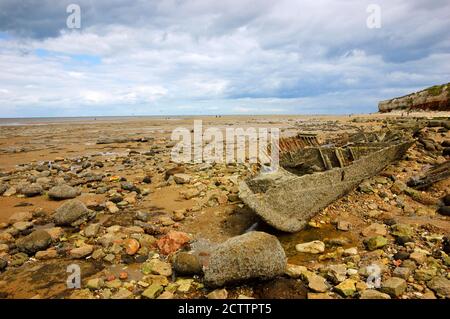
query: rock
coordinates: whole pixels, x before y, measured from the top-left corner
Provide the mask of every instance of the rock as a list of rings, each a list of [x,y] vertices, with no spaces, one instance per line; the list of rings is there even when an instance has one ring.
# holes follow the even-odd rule
[[[25,230],[33,227],[33,223],[32,222],[22,221],[21,222],[17,222],[12,225],[14,229],[19,230],[17,231],[21,232]]]
[[[347,272],[347,268],[345,264],[336,264],[334,265],[329,265],[325,268],[326,276],[326,277],[334,283],[339,283],[345,280]]]
[[[163,287],[160,285],[156,284],[152,284],[142,293],[142,297],[149,299],[154,299],[163,291]]]
[[[370,225],[362,230],[361,233],[364,237],[384,236],[385,235],[387,234],[386,226],[382,224],[374,223]]]
[[[174,181],[178,184],[188,184],[192,180],[192,176],[188,174],[180,173],[179,174],[175,174],[173,175]]]
[[[78,196],[79,194],[78,190],[75,188],[68,185],[62,184],[64,185],[58,185],[51,188],[48,193],[49,198],[56,200],[59,200],[72,199]]]
[[[226,289],[217,289],[207,294],[207,298],[210,299],[227,299],[228,295],[228,293]]]
[[[409,258],[410,254],[406,251],[400,251],[393,255],[394,260],[405,260]]]
[[[335,299],[331,297],[330,294],[326,293],[312,293],[308,292],[307,297],[307,299],[316,299],[320,300],[327,299]]]
[[[111,278],[107,278],[107,281],[105,282],[105,286],[110,289],[118,289],[122,287],[122,283],[121,280],[115,278],[115,276],[111,276]]]
[[[443,202],[445,206],[450,206],[450,194],[446,194],[448,195],[445,195],[442,199]]]
[[[329,287],[326,281],[326,279],[321,276],[314,274],[315,273],[310,273],[310,274],[303,276],[307,279],[308,287],[315,292],[324,292],[328,291]]]
[[[58,254],[57,250],[55,248],[51,248],[44,251],[38,251],[35,256],[35,258],[41,260],[45,260],[57,258]]]
[[[56,225],[62,225],[60,226],[66,225],[77,226],[93,217],[95,213],[87,209],[87,208],[81,201],[74,199],[66,202],[58,208],[53,216]]]
[[[15,195],[17,193],[17,189],[15,187],[11,187],[7,189],[3,194],[3,196],[8,197]]]
[[[13,255],[12,255],[9,262],[10,266],[20,266],[26,262],[29,258],[27,254],[23,253],[18,253]]]
[[[427,255],[425,252],[417,250],[415,250],[410,254],[409,258],[414,261],[418,264],[422,264],[426,261]]]
[[[26,186],[21,189],[21,193],[26,196],[28,197],[32,197],[40,195],[43,193],[43,189],[41,185],[34,183],[36,184],[31,184]]]
[[[449,299],[450,297],[450,280],[446,278],[441,276],[438,276],[434,278],[427,282],[427,286],[432,290],[439,296]]]
[[[182,247],[189,242],[190,238],[186,233],[177,231],[170,231],[170,232],[161,238],[156,242],[156,245],[162,254],[167,255],[168,255],[176,251]]]
[[[115,203],[111,202],[112,201],[107,201],[105,204],[105,206],[111,214],[114,214],[119,212],[120,210]]]
[[[21,238],[16,241],[16,245],[19,250],[28,254],[33,254],[40,250],[44,250],[48,248],[52,241],[51,237],[46,231],[42,230],[37,230],[26,236]]]
[[[152,177],[147,175],[147,176],[144,177],[142,181],[143,183],[147,184],[151,184],[152,182]]]
[[[158,259],[152,259],[149,261],[145,262],[142,266],[142,271],[144,274],[148,274],[152,273],[158,275],[167,276],[171,276],[172,274],[172,268],[170,264],[166,262],[162,261]]]
[[[398,180],[396,181],[395,181],[393,185],[392,185],[390,190],[391,190],[393,194],[399,195],[404,192],[404,191],[407,187],[408,186],[404,183]]]
[[[365,241],[365,243],[367,247],[368,250],[372,251],[383,247],[388,244],[388,242],[387,238],[380,236],[375,236],[377,237],[372,237]]]
[[[411,269],[407,267],[398,267],[394,269],[393,274],[394,277],[398,277],[407,280],[411,274]]]
[[[1,272],[6,269],[7,265],[8,267],[8,262],[2,258],[0,258],[0,272]]]
[[[437,269],[433,267],[427,268],[428,267],[424,267],[415,271],[414,279],[417,281],[426,281],[430,280],[437,275]]]
[[[104,280],[101,278],[94,278],[87,281],[86,287],[92,290],[95,290],[103,288],[105,283],[104,284]]]
[[[292,278],[298,278],[302,276],[304,274],[302,273],[308,272],[307,268],[303,266],[291,264],[288,263],[286,267],[286,269],[285,274]]]
[[[140,246],[139,242],[135,239],[134,238],[130,238],[126,240],[125,240],[124,244],[125,250],[128,255],[132,255],[136,254],[140,247]]]
[[[93,248],[95,248],[91,245],[82,245],[81,247],[75,248],[71,250],[70,249],[69,255],[71,258],[78,259],[83,258],[89,255],[93,252]]]
[[[67,298],[70,299],[95,299],[95,297],[89,289],[78,289],[71,293],[71,295]]]
[[[188,293],[191,289],[193,281],[193,279],[185,279],[179,278],[181,279],[177,279],[176,284],[178,285],[177,290],[177,292],[184,293]]]
[[[169,177],[174,175],[175,174],[181,174],[185,172],[185,169],[183,167],[179,166],[168,170],[165,173],[165,180],[169,179]]]
[[[336,286],[334,288],[339,294],[345,297],[349,297],[353,296],[356,292],[356,282],[358,281],[351,279],[346,279]]]
[[[161,293],[157,298],[158,299],[174,299],[174,294],[171,292],[169,291],[165,291]]]
[[[98,223],[94,223],[89,225],[85,228],[84,229],[84,235],[87,237],[95,237],[98,233],[100,229],[100,224]]]
[[[391,277],[382,283],[381,291],[386,293],[393,297],[397,297],[404,293],[407,287],[407,284],[405,280],[401,278],[395,277]]]
[[[211,253],[208,264],[204,270],[206,283],[211,286],[221,286],[227,283],[240,281],[253,278],[268,279],[281,275],[285,272],[286,266],[286,255],[280,243],[276,237],[262,232],[249,232],[242,235],[231,238],[219,245]]]
[[[125,288],[119,288],[119,290],[115,293],[112,295],[111,299],[133,299],[133,293],[127,289]]]
[[[2,195],[7,191],[8,187],[8,186],[4,184],[0,184],[0,196]]]
[[[176,273],[184,275],[188,275],[201,274],[202,272],[202,266],[199,259],[196,255],[187,253],[188,252],[180,252],[175,255],[175,256],[172,264]]]
[[[396,237],[397,237],[397,242],[399,238],[401,242],[405,242],[412,241],[412,237],[414,236],[414,231],[412,227],[406,224],[403,224],[399,223],[392,226],[392,230],[391,234]]]
[[[29,221],[31,220],[33,216],[31,212],[17,212],[10,216],[9,220],[7,221],[11,224],[13,224],[17,222]]]
[[[391,297],[387,294],[380,292],[376,290],[371,289],[367,289],[363,291],[362,291],[360,295],[360,299],[391,299]]]
[[[140,189],[132,183],[128,182],[121,182],[121,188],[124,190],[132,192],[135,192],[139,194],[141,193]]]
[[[351,223],[350,223],[346,221],[340,220],[338,221],[336,226],[338,230],[345,231],[349,231],[351,228]]]
[[[343,256],[346,257],[350,256],[354,256],[358,254],[358,250],[357,247],[352,247],[345,249],[343,252]]]
[[[9,246],[6,244],[0,244],[0,255],[3,253],[5,253],[9,251]]]
[[[443,206],[438,209],[438,213],[444,216],[450,216],[450,206]]]
[[[298,252],[316,254],[324,252],[325,248],[325,244],[321,241],[315,240],[316,241],[306,242],[308,243],[297,244],[295,247]]]

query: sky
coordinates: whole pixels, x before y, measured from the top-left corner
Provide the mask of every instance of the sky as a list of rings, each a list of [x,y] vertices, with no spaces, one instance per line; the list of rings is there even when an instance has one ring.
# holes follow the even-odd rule
[[[450,1],[446,0],[369,0],[318,0],[312,1],[258,0],[196,1],[182,0],[138,1],[120,0],[0,0],[0,117],[92,116],[241,114],[340,114],[376,112],[379,101],[403,95],[437,84],[450,82]],[[80,28],[73,28],[73,11],[66,12],[71,3],[80,7]],[[380,10],[379,27],[369,28],[367,23],[377,13],[368,9],[374,3]]]

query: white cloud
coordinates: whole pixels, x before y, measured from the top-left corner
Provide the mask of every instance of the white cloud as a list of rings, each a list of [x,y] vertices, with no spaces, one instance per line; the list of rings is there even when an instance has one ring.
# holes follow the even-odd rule
[[[186,112],[190,113],[255,113],[344,112],[348,110],[375,111],[378,101],[422,87],[449,81],[450,36],[448,32],[450,25],[445,9],[450,7],[446,2],[426,5],[416,1],[381,1],[383,27],[377,31],[366,28],[366,8],[369,1],[350,0],[342,1],[258,1],[258,5],[251,1],[212,2],[208,1],[124,3],[100,1],[81,3],[86,16],[81,31],[56,30],[56,36],[29,38],[16,36],[0,38],[0,116],[21,116],[25,114],[58,115],[67,111],[77,115],[119,113],[124,115],[129,111],[151,114]],[[40,17],[32,16],[33,29],[44,34],[53,34],[44,27],[39,31]],[[32,25],[17,25],[23,31]],[[46,12],[45,0],[40,8]],[[49,15],[54,15],[54,10],[48,9]]]

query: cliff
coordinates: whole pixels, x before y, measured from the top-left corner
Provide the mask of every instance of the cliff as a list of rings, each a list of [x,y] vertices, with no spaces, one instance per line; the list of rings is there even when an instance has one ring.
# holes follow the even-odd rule
[[[420,110],[443,111],[450,111],[450,83],[446,83],[448,84],[436,85],[428,88],[405,96],[379,102],[378,107],[380,112],[389,112],[393,110]]]

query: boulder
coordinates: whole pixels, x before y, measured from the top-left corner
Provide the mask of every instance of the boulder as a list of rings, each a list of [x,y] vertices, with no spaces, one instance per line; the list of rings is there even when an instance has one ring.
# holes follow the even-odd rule
[[[269,279],[284,274],[287,262],[285,253],[280,243],[276,237],[263,232],[250,232],[239,236],[234,237],[217,246],[215,250],[211,252],[208,263],[204,270],[205,276],[205,282],[210,286],[221,286],[225,284],[254,278],[265,279]]]
[[[75,188],[68,185],[62,184],[64,185],[58,185],[50,189],[48,193],[49,198],[56,200],[59,200],[72,199],[78,196],[79,194],[78,190]]]
[[[185,252],[180,252],[175,255],[173,262],[173,267],[176,273],[184,275],[188,275],[201,274],[202,272],[202,266],[198,256]]]
[[[36,230],[30,234],[17,240],[16,245],[19,250],[28,254],[33,254],[39,251],[44,250],[48,248],[52,241],[51,237],[46,231],[42,230]]]
[[[43,189],[41,185],[34,183],[36,184],[33,184],[27,185],[22,188],[21,189],[21,193],[26,196],[28,197],[32,197],[40,195],[43,193]]]
[[[89,210],[83,203],[78,200],[74,199],[64,203],[63,205],[58,208],[53,216],[56,225],[66,225],[77,226],[93,217],[95,213]]]

